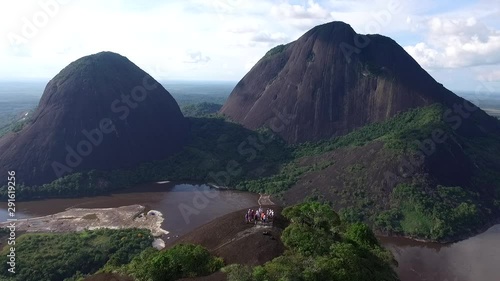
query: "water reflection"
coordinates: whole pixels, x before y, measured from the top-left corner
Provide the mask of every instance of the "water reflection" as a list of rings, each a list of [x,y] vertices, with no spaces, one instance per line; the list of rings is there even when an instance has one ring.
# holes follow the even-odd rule
[[[500,225],[496,225],[485,232],[469,239],[456,243],[447,245],[443,245],[432,243],[422,243],[400,238],[382,238],[381,240],[384,245],[392,251],[399,264],[397,271],[403,281],[495,281],[500,280]]]
[[[165,220],[162,227],[170,232],[171,237],[180,236],[220,216],[257,205],[258,195],[235,191],[220,191],[203,184],[180,184],[165,182],[140,186],[117,193],[103,196],[71,199],[54,199],[25,202],[18,202],[16,209],[17,218],[35,217],[52,214],[63,211],[69,207],[92,208],[105,208],[136,204],[144,205],[148,208],[160,211],[164,214]],[[500,281],[500,225],[496,225],[484,233],[463,241],[454,244],[446,245],[431,243],[423,243],[401,238],[381,238],[382,243],[393,252],[399,264],[397,271],[403,281]],[[6,202],[0,202],[0,222],[8,219]],[[194,208],[195,212],[189,216],[188,222],[182,214],[181,206],[186,206]]]

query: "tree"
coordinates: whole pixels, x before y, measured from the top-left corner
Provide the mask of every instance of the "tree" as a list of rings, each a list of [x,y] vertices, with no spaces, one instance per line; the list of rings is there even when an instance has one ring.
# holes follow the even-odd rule
[[[230,281],[314,281],[319,280],[348,281],[397,281],[398,277],[392,268],[393,262],[392,254],[380,246],[375,236],[368,226],[361,223],[350,224],[340,221],[339,217],[329,205],[316,202],[309,202],[286,208],[282,214],[290,220],[290,225],[282,232],[282,241],[288,249],[282,256],[278,257],[262,266],[254,267],[252,278],[238,279],[236,273],[241,267],[233,266],[226,269]]]

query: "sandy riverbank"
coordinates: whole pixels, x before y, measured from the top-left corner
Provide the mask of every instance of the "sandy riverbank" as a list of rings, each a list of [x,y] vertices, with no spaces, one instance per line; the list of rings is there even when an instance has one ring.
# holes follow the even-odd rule
[[[53,215],[19,220],[15,222],[17,231],[36,233],[54,233],[71,232],[104,228],[112,229],[139,228],[150,230],[153,236],[158,237],[169,233],[162,229],[161,225],[164,220],[163,215],[159,212],[153,210],[145,213],[145,207],[140,205],[131,205],[115,208],[101,208],[95,209],[73,208]],[[1,222],[0,228],[6,227],[12,222]]]

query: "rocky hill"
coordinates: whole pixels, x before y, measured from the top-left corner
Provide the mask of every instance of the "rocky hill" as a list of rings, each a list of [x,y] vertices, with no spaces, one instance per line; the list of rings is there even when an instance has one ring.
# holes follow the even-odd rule
[[[469,236],[496,221],[500,215],[500,158],[496,151],[500,151],[500,122],[466,100],[456,95],[437,82],[400,46],[390,38],[379,35],[359,35],[347,23],[331,22],[312,29],[294,42],[271,49],[237,85],[220,112],[235,121],[250,129],[268,127],[293,146],[293,160],[284,164],[280,172],[272,176],[240,183],[237,188],[275,194],[275,200],[285,204],[294,204],[310,198],[329,201],[349,220],[361,220],[369,222],[382,232],[399,234],[431,240],[451,241]]]
[[[297,40],[288,44],[275,47],[264,56],[237,85],[220,112],[225,115],[251,129],[269,127],[280,135],[289,143],[297,143],[320,140],[347,134],[355,129],[374,122],[381,122],[410,109],[440,103],[452,108],[456,106],[463,107],[467,106],[465,101],[439,84],[400,46],[392,39],[379,35],[358,35],[348,24],[341,22],[331,22],[311,29]],[[484,112],[480,112],[483,127],[497,126]]]
[[[172,96],[154,79],[125,57],[111,52],[103,52],[81,58],[67,66],[48,83],[39,104],[30,121],[21,130],[9,134],[0,139],[0,171],[16,170],[17,182],[29,185],[37,185],[49,182],[71,173],[93,169],[104,170],[130,167],[142,162],[162,159],[180,150],[187,138],[189,126]]]

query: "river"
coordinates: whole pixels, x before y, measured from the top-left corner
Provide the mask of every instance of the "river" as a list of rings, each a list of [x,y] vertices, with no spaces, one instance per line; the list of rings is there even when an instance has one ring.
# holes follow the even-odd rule
[[[165,219],[161,227],[171,233],[167,236],[173,238],[184,234],[208,222],[217,217],[242,209],[258,205],[258,195],[244,192],[215,189],[203,184],[179,184],[167,182],[139,186],[108,195],[91,197],[64,199],[52,199],[24,202],[18,202],[16,208],[16,219],[44,216],[64,211],[68,208],[111,208],[137,204],[142,205],[149,209],[160,211]],[[8,219],[6,203],[0,202],[0,222]]]
[[[404,238],[379,238],[385,247],[391,250],[399,264],[397,271],[402,281],[496,281],[500,280],[500,225],[495,225],[483,233],[465,240],[453,244],[445,245],[434,243],[428,243],[418,242]]]
[[[166,182],[140,186],[109,195],[93,197],[69,199],[53,199],[25,202],[19,202],[16,211],[17,218],[37,217],[57,213],[71,207],[86,208],[104,208],[138,204],[162,212],[165,218],[162,228],[170,232],[168,236],[172,240],[220,216],[257,205],[258,195],[235,191],[218,190],[202,184],[179,184]],[[380,238],[383,245],[392,251],[399,264],[397,271],[402,281],[500,281],[500,225],[496,225],[485,232],[476,236],[460,242],[448,245],[416,242],[412,240],[401,238]],[[0,207],[0,221],[8,220],[6,203],[1,202]]]

